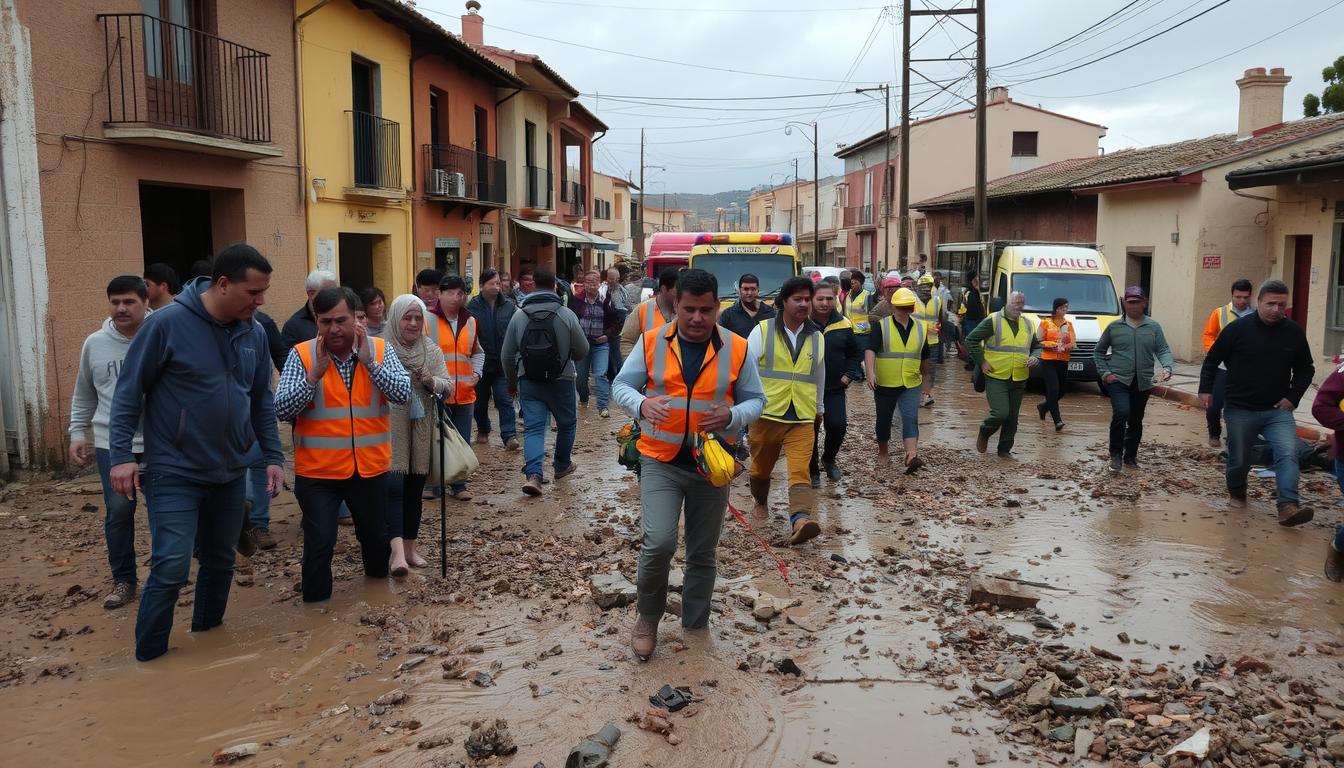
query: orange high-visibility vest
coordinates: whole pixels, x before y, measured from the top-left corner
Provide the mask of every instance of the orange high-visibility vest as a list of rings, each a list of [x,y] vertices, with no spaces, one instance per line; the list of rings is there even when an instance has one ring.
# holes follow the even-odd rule
[[[1074,336],[1073,324],[1066,320],[1062,325],[1055,322],[1052,317],[1041,318],[1040,327],[1041,339],[1044,346],[1041,353],[1042,360],[1070,361],[1071,354],[1067,351],[1060,351],[1053,346],[1059,342],[1068,340]]]
[[[655,424],[641,418],[639,422],[641,434],[637,447],[642,455],[665,462],[675,459],[688,435],[700,431],[699,422],[714,403],[721,402],[731,407],[734,403],[734,386],[747,357],[747,341],[719,326],[714,326],[713,332],[718,335],[720,343],[717,349],[711,338],[693,391],[688,391],[681,367],[681,356],[675,321],[643,334],[642,341],[648,379],[644,394],[649,397],[671,396],[668,420]],[[719,435],[729,442],[736,442],[737,435]]]
[[[348,389],[333,361],[324,374],[312,400],[296,417],[293,433],[296,475],[316,479],[344,480],[356,475],[366,478],[378,476],[389,471],[391,460],[390,406],[385,396],[374,384],[367,369],[357,362]],[[317,347],[317,339],[299,344],[296,349],[307,371],[313,370]],[[386,350],[384,339],[370,336],[373,360],[380,365],[384,359]]]
[[[655,297],[641,303],[638,308],[639,325],[641,334],[660,327],[670,321],[664,319]]]
[[[430,336],[443,352],[448,371],[454,381],[454,389],[452,395],[445,398],[445,403],[453,405],[462,405],[474,403],[476,399],[475,387],[465,384],[473,374],[471,358],[477,343],[477,329],[475,317],[468,315],[465,322],[459,321],[457,333],[454,335],[447,320],[436,314],[432,314],[436,322],[430,325]]]

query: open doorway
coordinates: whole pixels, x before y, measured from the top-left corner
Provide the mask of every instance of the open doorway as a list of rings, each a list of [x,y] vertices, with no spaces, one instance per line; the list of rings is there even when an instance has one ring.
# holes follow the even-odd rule
[[[197,260],[213,258],[213,241],[211,191],[205,189],[165,186],[141,183],[139,187],[142,245],[145,264],[164,263],[172,267],[181,279],[192,277],[191,265]]]
[[[390,238],[385,235],[350,233],[340,233],[338,244],[338,279],[342,285],[358,290],[375,286],[386,289],[391,285]]]
[[[1298,235],[1293,238],[1291,271],[1284,273],[1290,277],[1288,281],[1291,292],[1288,316],[1305,329],[1308,316],[1312,266],[1312,235]]]
[[[1126,253],[1126,269],[1124,286],[1120,287],[1121,291],[1130,286],[1136,285],[1142,288],[1148,299],[1147,315],[1153,316],[1155,303],[1152,288],[1152,250],[1128,249]]]

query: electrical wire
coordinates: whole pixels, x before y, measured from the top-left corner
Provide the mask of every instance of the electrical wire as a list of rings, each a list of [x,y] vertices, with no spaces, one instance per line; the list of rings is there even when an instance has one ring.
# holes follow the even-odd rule
[[[994,65],[990,68],[997,69],[1002,69],[1028,60],[1057,48],[1102,25],[1124,12],[1141,3],[1146,3],[1151,0],[1132,0],[1109,15],[1068,37],[1042,49],[1010,61]]]
[[[838,7],[816,6],[808,8],[779,8],[769,7],[747,8],[719,7],[674,7],[618,5],[599,3],[578,2],[574,0],[523,0],[527,2],[548,5],[589,8],[605,10],[623,10],[655,12],[702,13],[731,13],[750,14],[755,13],[776,14],[780,13],[795,14],[807,14],[866,11],[883,9],[885,6],[868,6]]]
[[[1344,0],[1337,1],[1296,22],[1265,37],[1217,57],[1173,73],[1134,84],[1098,92],[1068,95],[1051,95],[1035,94],[1021,91],[1024,95],[1046,99],[1078,99],[1113,94],[1142,87],[1177,77],[1218,62],[1243,52],[1288,32],[1344,4]]]
[[[1205,0],[1196,0],[1163,18],[1118,40],[1099,47],[1092,45],[1088,46],[1087,52],[1081,56],[1070,59],[1064,62],[1051,64],[1037,70],[1012,74],[1011,77],[1026,77],[1050,71],[1054,67],[1065,66],[1082,61],[1090,56],[1106,52],[1145,33],[1201,4]],[[1066,50],[1090,41],[1085,39],[1064,47],[1055,53],[1042,57],[1039,61],[1052,58]]]

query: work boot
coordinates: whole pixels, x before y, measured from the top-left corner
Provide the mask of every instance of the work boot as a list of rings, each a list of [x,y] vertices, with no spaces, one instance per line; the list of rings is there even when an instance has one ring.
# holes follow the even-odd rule
[[[749,478],[749,485],[752,496],[755,502],[752,512],[753,516],[759,519],[763,519],[769,516],[768,501],[771,481],[768,477],[764,479]]]
[[[111,591],[105,598],[103,603],[103,607],[110,610],[124,606],[132,600],[136,593],[136,585],[130,582],[118,581],[114,585]],[[1338,578],[1332,580],[1338,581]]]
[[[270,534],[268,528],[255,528],[253,532],[258,548],[262,550],[269,550],[273,549],[277,546],[277,542],[274,537]]]
[[[978,432],[976,443],[976,450],[982,454],[987,452],[989,438],[992,434],[992,432],[982,427],[981,427]]]
[[[820,488],[821,482],[821,476],[820,471],[810,471],[810,487],[814,489]]]
[[[1003,459],[1013,459],[1011,451],[1007,449],[998,449],[997,454],[998,458]]]
[[[1115,474],[1119,474],[1122,470],[1122,457],[1118,455],[1111,455],[1109,463],[1110,471]]]
[[[1344,580],[1344,554],[1334,548],[1333,542],[1329,546],[1324,568],[1325,575],[1328,580],[1332,582],[1338,583]]]
[[[1228,493],[1229,497],[1229,506],[1234,509],[1246,509],[1248,502],[1246,489],[1229,489]]]
[[[523,492],[527,495],[536,497],[542,495],[542,479],[541,475],[529,475],[525,483],[522,488]]]
[[[475,443],[481,445],[488,444],[489,440],[489,432],[478,431],[475,439]]]
[[[236,547],[237,552],[242,555],[249,558],[255,555],[258,550],[258,543],[255,534],[255,530],[249,526],[245,526],[240,532]]]
[[[1278,521],[1281,526],[1290,527],[1304,524],[1311,521],[1314,517],[1314,510],[1307,506],[1300,506],[1296,503],[1285,502],[1278,505]]]
[[[634,653],[640,660],[646,661],[653,655],[657,642],[657,621],[648,619],[640,616],[637,620],[632,630],[631,641],[631,646]]]
[[[505,441],[505,448],[510,451],[517,451],[521,449],[521,444],[517,437],[511,437]]]
[[[839,482],[842,477],[842,472],[835,461],[826,461],[824,464],[827,477],[833,482]]]
[[[790,546],[796,546],[817,537],[821,531],[819,524],[805,516],[797,519],[793,525],[792,534],[789,540]]]
[[[1036,408],[1037,408],[1039,419],[1043,421],[1046,417],[1047,409],[1048,411],[1046,404],[1043,402],[1038,404]]]
[[[567,468],[560,470],[556,470],[554,473],[554,479],[557,481],[574,473],[577,469],[577,462],[571,461]]]

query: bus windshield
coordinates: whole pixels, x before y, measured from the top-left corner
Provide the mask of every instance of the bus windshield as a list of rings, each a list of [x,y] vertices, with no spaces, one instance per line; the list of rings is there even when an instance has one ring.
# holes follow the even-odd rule
[[[1066,298],[1069,303],[1069,313],[1075,315],[1118,315],[1119,311],[1115,289],[1110,278],[1104,274],[1040,273],[1015,273],[1012,283],[1013,290],[1023,293],[1026,298],[1024,311],[1047,314],[1051,312],[1054,298]]]
[[[715,275],[718,282],[718,298],[723,299],[736,299],[738,279],[745,274],[753,274],[760,280],[760,297],[771,298],[777,295],[785,280],[795,275],[794,256],[787,254],[741,254],[702,253],[695,255],[693,267],[705,270]]]

